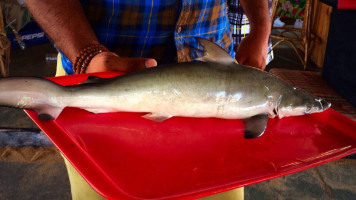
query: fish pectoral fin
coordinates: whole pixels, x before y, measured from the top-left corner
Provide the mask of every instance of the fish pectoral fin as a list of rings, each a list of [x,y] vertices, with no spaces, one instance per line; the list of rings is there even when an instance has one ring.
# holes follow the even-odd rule
[[[235,62],[235,61],[231,56],[230,54],[226,52],[227,51],[215,43],[206,39],[195,37],[195,38],[203,47],[205,51],[205,56],[195,59],[197,60],[205,62],[212,62],[224,64],[228,65]]]
[[[166,120],[167,119],[171,118],[172,116],[165,115],[154,113],[149,113],[144,115],[141,117],[157,122],[162,122]]]
[[[267,126],[268,118],[268,114],[260,114],[249,118],[243,119],[243,121],[245,125],[245,130],[244,135],[246,139],[256,138],[262,135],[264,132]]]
[[[45,107],[47,108],[42,108],[35,110],[37,113],[40,120],[53,120],[57,118],[60,114],[62,112],[63,108],[59,107]]]

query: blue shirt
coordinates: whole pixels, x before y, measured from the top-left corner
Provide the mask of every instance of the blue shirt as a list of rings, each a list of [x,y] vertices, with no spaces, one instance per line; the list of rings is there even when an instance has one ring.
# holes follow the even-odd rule
[[[81,0],[83,8],[100,42],[112,51],[123,57],[140,57],[155,58],[159,64],[174,62],[187,62],[203,55],[203,51],[202,47],[195,39],[195,37],[205,38],[215,42],[222,47],[234,57],[234,54],[229,22],[227,15],[227,11],[226,0],[177,0],[153,0],[149,1],[137,0]],[[67,74],[74,74],[69,62],[63,62],[63,66]],[[66,59],[64,55],[62,62]]]

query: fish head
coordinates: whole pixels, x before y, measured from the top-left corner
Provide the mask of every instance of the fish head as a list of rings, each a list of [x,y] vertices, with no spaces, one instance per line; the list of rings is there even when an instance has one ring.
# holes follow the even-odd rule
[[[279,117],[280,118],[287,116],[295,116],[308,114],[321,112],[327,109],[331,106],[331,103],[325,100],[307,92],[299,88],[294,87],[292,91],[282,96],[279,104],[276,110]]]

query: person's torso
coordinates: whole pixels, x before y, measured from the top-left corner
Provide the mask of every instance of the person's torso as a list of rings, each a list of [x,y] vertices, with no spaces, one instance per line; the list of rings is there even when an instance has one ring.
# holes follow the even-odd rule
[[[201,1],[197,0],[153,0],[149,1],[137,0],[82,0],[83,8],[101,43],[121,56],[132,57],[146,57],[155,58],[159,64],[179,61],[180,62],[191,61],[203,54],[202,48],[195,39],[195,37],[202,37],[213,41],[227,50],[234,57],[233,46],[231,40],[229,22],[227,16],[227,9],[225,0],[205,0]]]

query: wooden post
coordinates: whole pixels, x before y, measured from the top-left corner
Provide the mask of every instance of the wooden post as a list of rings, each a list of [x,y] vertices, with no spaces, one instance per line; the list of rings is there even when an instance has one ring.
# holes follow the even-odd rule
[[[0,33],[5,33],[5,24],[4,23],[2,10],[1,3],[0,6]]]
[[[313,41],[314,43],[312,48],[310,51],[310,60],[319,67],[322,68],[323,66],[328,35],[330,22],[330,17],[332,9],[332,7],[318,1],[318,0],[314,0],[310,3],[313,3],[312,9],[313,14],[313,18],[311,21],[311,25],[310,30],[313,35],[315,35],[315,40]]]

